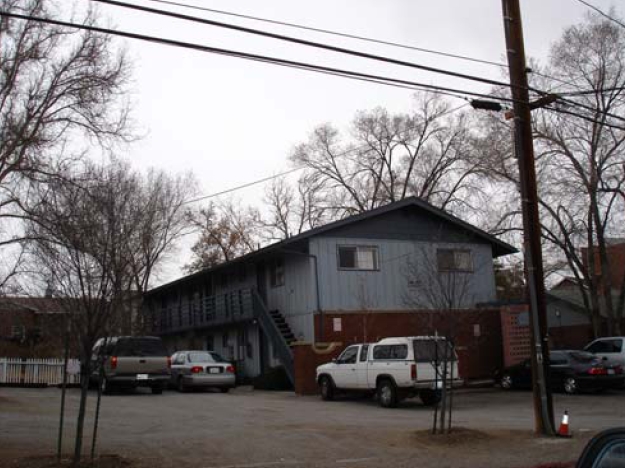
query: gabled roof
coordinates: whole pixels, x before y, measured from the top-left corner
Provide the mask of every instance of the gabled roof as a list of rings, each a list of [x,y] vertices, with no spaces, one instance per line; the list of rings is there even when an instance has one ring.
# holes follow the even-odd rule
[[[492,246],[494,257],[517,253],[516,248],[498,239],[492,235],[416,197],[409,197],[395,202],[314,228],[289,238],[265,247],[227,262],[208,268],[155,288],[149,292],[155,292],[175,285],[181,282],[243,262],[272,252],[281,250],[313,237],[321,235],[343,227],[373,218],[394,211],[410,207],[414,207],[462,229]]]
[[[11,297],[0,297],[0,311],[17,310],[27,310],[35,313],[36,314],[61,314],[65,313],[60,299],[45,297],[26,297],[15,296]]]

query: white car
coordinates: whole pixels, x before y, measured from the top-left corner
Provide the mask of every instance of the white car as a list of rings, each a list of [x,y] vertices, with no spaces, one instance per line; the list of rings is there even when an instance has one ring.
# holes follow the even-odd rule
[[[447,379],[448,385],[459,385],[463,381],[458,376],[458,365],[457,356],[452,346],[442,337],[407,337],[387,338],[371,344],[357,344],[347,347],[338,358],[317,368],[317,380],[323,400],[331,400],[337,391],[376,394],[382,407],[394,407],[401,399],[418,395],[426,406],[439,402],[443,371],[443,354],[448,353]]]
[[[625,345],[624,347],[625,337],[604,337],[595,340],[588,344],[584,349],[586,351],[592,353],[605,360],[609,364],[614,365],[618,365],[625,368]]]
[[[218,388],[221,392],[225,393],[235,386],[236,379],[234,366],[221,357],[219,354],[212,351],[196,350],[191,350],[187,351],[179,351],[171,356],[171,382],[181,393],[193,388]]]

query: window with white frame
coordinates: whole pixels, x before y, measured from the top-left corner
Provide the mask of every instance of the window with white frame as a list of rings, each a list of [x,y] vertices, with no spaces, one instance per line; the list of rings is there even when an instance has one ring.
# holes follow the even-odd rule
[[[374,246],[351,246],[343,245],[338,247],[338,268],[342,270],[357,270],[374,271],[379,269],[378,247]]]
[[[469,272],[473,270],[471,251],[464,249],[448,249],[437,249],[437,264],[439,272]]]

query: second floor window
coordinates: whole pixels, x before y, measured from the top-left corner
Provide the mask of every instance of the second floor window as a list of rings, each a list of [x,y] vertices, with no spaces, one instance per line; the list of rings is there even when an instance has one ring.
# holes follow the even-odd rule
[[[284,263],[283,259],[276,259],[271,263],[270,272],[270,283],[272,287],[284,286],[285,282],[285,278]]]
[[[469,272],[473,269],[471,253],[469,250],[447,249],[437,249],[437,264],[439,272]]]
[[[373,246],[338,246],[338,265],[339,269],[350,270],[366,270],[373,271],[379,269],[378,254],[378,248]]]

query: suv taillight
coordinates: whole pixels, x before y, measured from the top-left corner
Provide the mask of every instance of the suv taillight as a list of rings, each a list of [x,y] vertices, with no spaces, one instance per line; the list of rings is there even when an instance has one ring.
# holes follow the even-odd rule
[[[116,369],[118,363],[118,359],[117,356],[112,356],[110,359],[110,363],[111,369]]]
[[[203,370],[204,369],[200,366],[193,366],[190,371],[194,374],[201,373]]]
[[[234,366],[230,365],[226,367],[226,372],[229,373],[235,373],[235,371]]]
[[[411,364],[411,378],[412,380],[416,380],[417,378],[417,368],[415,363]]]
[[[172,361],[170,356],[168,356],[167,359],[167,367],[170,368],[171,368]]]

